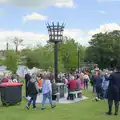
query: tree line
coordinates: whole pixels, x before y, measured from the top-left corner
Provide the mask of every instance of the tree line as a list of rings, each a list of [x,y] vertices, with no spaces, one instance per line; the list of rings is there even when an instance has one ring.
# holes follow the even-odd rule
[[[75,70],[78,66],[78,49],[80,53],[80,67],[83,67],[83,65],[92,64],[98,64],[98,67],[103,68],[101,69],[108,68],[114,68],[119,63],[120,59],[120,31],[115,30],[115,31],[103,33],[99,33],[92,36],[91,40],[89,42],[90,45],[86,47],[81,45],[75,40],[71,38],[65,37],[64,38],[62,43],[58,44],[58,65],[59,71],[64,72],[71,72]],[[3,60],[2,58],[0,61],[0,65],[4,65],[7,66],[8,69],[14,72],[16,71],[17,67],[19,64],[27,66],[30,68],[36,67],[42,69],[46,70],[53,71],[54,67],[54,44],[48,43],[44,46],[38,45],[33,49],[27,48],[22,50],[21,52],[16,50],[18,52],[16,52],[12,50],[6,50],[6,59]]]

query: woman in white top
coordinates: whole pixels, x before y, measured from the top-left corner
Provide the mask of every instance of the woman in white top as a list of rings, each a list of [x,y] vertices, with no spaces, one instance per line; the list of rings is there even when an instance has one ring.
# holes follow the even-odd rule
[[[83,77],[84,79],[84,89],[88,89],[88,83],[90,79],[87,73],[88,72],[85,72]]]
[[[45,102],[48,97],[49,101],[49,102],[51,106],[51,108],[54,108],[56,106],[52,104],[52,85],[49,79],[49,75],[47,74],[44,79],[42,85],[42,92],[43,96],[42,105],[42,110],[46,109],[44,107]]]

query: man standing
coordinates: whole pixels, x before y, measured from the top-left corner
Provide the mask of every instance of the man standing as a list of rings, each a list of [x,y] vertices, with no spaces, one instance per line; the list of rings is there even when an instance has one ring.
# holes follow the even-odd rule
[[[26,97],[28,97],[28,88],[27,85],[29,80],[30,82],[31,77],[29,73],[28,72],[25,76],[25,81],[26,93]]]
[[[113,115],[118,115],[119,104],[120,98],[120,66],[117,67],[117,72],[112,73],[109,78],[110,83],[109,81],[108,94],[108,101],[109,111],[105,114],[107,115],[111,115],[112,114],[112,110],[113,100],[115,104],[115,114]]]
[[[100,72],[96,72],[95,79],[94,77],[96,91],[97,97],[96,96],[96,101],[100,100],[102,97],[101,92],[102,94],[102,80],[103,82]]]

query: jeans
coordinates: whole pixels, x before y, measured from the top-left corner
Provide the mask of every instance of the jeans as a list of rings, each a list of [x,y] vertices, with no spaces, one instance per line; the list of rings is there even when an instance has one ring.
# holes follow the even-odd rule
[[[31,95],[31,97],[28,103],[28,108],[30,106],[33,101],[33,108],[36,108],[36,103],[37,95]]]
[[[106,99],[107,99],[107,89],[103,91],[103,98]]]
[[[52,93],[48,92],[49,93],[43,94],[42,107],[43,109],[44,107],[44,105],[47,98],[49,99],[49,104],[50,102],[51,107],[53,107],[52,100]]]
[[[84,80],[84,89],[86,89],[87,88],[88,90],[88,80]]]
[[[102,90],[100,86],[96,86],[96,93],[98,98],[99,98],[103,97],[101,96]]]

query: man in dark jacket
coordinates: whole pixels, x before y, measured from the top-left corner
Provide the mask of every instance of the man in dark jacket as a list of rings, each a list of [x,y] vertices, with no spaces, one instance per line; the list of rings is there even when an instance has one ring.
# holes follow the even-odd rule
[[[28,73],[26,74],[25,75],[25,83],[26,93],[26,97],[28,97],[28,89],[27,85],[31,78],[30,74]]]
[[[101,99],[102,85],[102,79],[100,73],[101,72],[96,72],[96,74],[94,78],[94,79],[96,90],[97,95],[96,100],[97,101]]]
[[[105,114],[110,115],[112,114],[112,110],[113,100],[115,104],[115,114],[113,115],[118,115],[119,104],[120,98],[120,66],[117,67],[117,72],[112,73],[109,78],[110,84],[109,82],[108,93],[108,101],[109,111]]]

